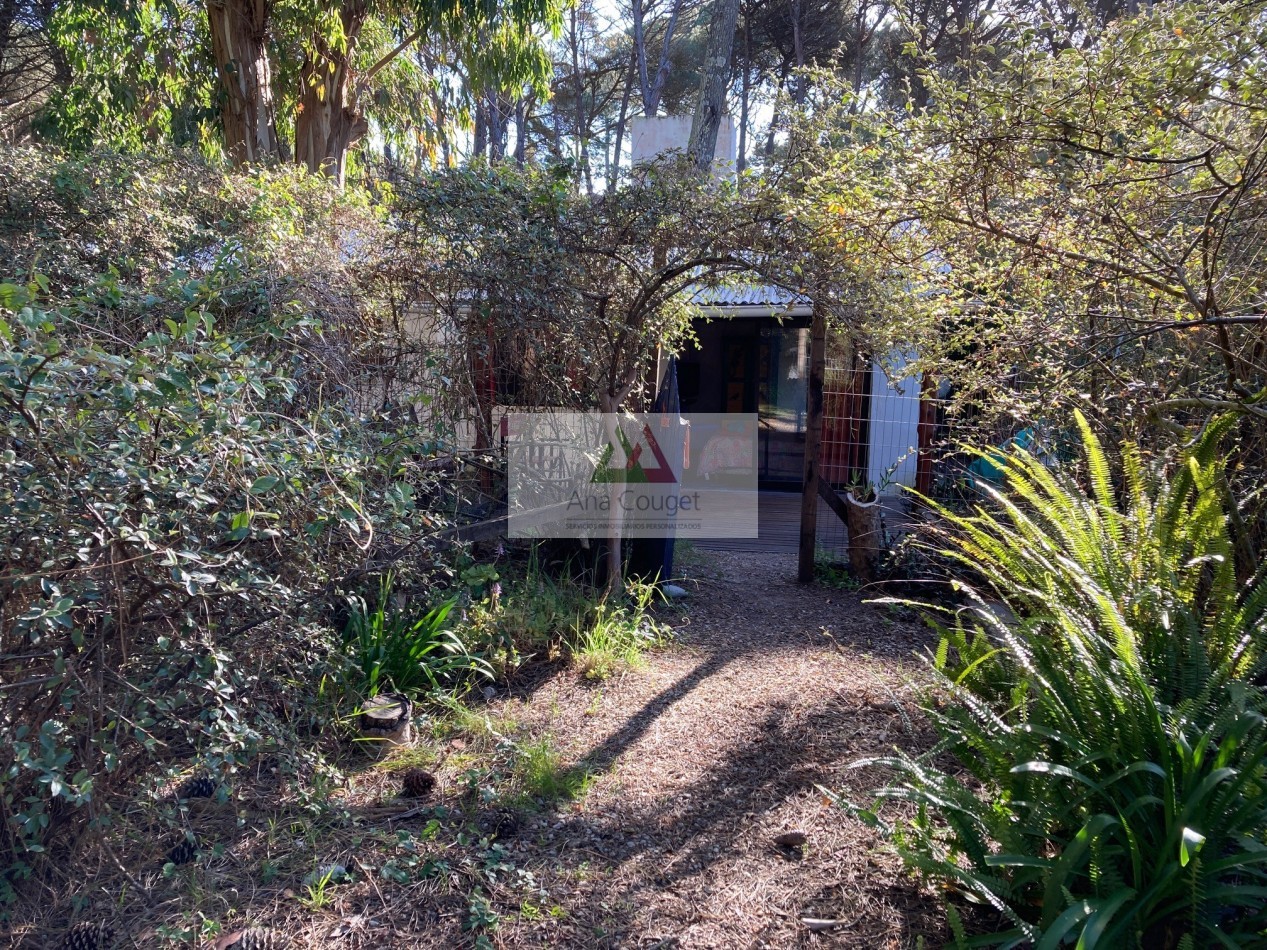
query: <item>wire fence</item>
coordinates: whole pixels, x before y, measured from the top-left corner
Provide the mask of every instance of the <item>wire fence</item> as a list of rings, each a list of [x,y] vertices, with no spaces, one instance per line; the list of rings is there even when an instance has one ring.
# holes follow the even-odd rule
[[[961,449],[964,444],[1002,445],[1016,434],[1005,429],[950,415],[944,390],[920,375],[892,382],[881,365],[872,360],[857,355],[844,359],[829,359],[825,367],[823,432],[820,450],[820,477],[837,493],[851,492],[858,498],[877,497],[882,507],[882,527],[890,544],[909,532],[923,514],[912,493],[954,505],[972,496],[972,485],[981,475],[972,471],[975,458]],[[824,504],[817,522],[816,545],[822,558],[842,561],[847,554],[848,534],[845,524]]]

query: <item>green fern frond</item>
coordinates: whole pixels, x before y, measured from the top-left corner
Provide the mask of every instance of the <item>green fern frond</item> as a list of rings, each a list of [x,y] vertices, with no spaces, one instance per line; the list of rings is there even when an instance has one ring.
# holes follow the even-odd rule
[[[1256,939],[1267,931],[1267,697],[1267,564],[1246,584],[1237,583],[1225,465],[1217,447],[1232,425],[1218,420],[1168,469],[1146,462],[1136,447],[1123,447],[1117,481],[1108,451],[1079,417],[1086,486],[1021,449],[988,454],[1003,476],[1001,489],[984,489],[982,502],[966,515],[943,510],[943,553],[974,581],[959,584],[968,604],[936,628],[940,640],[928,661],[941,686],[927,710],[941,740],[918,760],[898,754],[884,759],[898,777],[876,797],[913,804],[916,817],[893,824],[893,839],[908,866],[996,907],[1012,926],[1008,940],[1078,941],[1088,949],[1135,945],[1145,933],[1185,934],[1186,946],[1227,944],[1229,932]],[[961,766],[951,775],[937,765],[948,754]],[[1011,610],[1006,620],[988,605],[997,597]],[[981,783],[975,791],[964,782],[964,771]]]

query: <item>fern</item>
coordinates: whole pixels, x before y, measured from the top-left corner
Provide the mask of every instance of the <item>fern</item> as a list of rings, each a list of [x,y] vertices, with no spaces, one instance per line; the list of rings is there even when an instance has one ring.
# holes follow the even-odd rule
[[[893,756],[882,760],[899,778],[877,797],[915,803],[918,818],[891,826],[899,852],[911,868],[946,881],[999,910],[1008,925],[971,943],[1059,945],[1066,940],[1087,948],[1263,945],[1267,938],[1267,702],[1259,685],[1267,672],[1267,566],[1245,584],[1235,574],[1224,463],[1217,446],[1231,424],[1217,419],[1168,471],[1147,464],[1134,446],[1122,449],[1119,475],[1090,427],[1079,417],[1086,490],[1070,471],[1052,471],[1023,449],[990,456],[1005,485],[967,515],[943,510],[942,551],[979,580],[965,590],[970,606],[943,625],[931,664],[947,703],[927,706],[942,741],[925,757]],[[980,795],[932,764],[948,752],[981,784]],[[1005,622],[988,603],[1004,602],[1015,617]],[[958,943],[969,940],[956,916],[950,925]]]

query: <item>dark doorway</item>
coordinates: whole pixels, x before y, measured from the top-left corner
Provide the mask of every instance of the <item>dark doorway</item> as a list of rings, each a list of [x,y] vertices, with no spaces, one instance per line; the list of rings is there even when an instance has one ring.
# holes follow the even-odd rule
[[[740,412],[757,414],[759,423],[758,478],[761,487],[776,490],[799,490],[802,484],[806,410],[806,387],[809,353],[809,331],[802,321],[789,319],[782,322],[769,318],[732,318],[702,322],[696,327],[697,345],[682,353],[679,364],[683,412]]]

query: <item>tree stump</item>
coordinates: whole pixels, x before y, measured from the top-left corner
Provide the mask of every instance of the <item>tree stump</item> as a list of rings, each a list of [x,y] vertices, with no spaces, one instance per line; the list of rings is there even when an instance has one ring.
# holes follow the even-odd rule
[[[412,738],[411,718],[412,714],[412,702],[405,696],[393,693],[385,693],[367,700],[363,705],[359,721],[361,734],[374,753],[381,754],[391,749],[410,745]]]
[[[846,505],[849,559],[851,572],[860,583],[866,584],[876,581],[883,554],[883,535],[881,523],[882,510],[878,496],[866,501],[860,501],[851,491],[845,494]]]

